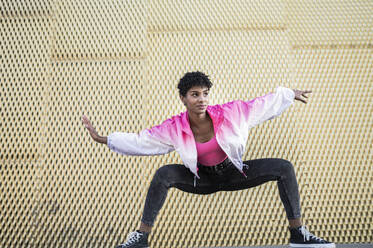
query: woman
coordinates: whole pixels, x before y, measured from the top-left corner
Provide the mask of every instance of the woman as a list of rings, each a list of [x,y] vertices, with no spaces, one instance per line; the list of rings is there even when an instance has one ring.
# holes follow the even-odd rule
[[[148,247],[148,237],[157,216],[165,201],[169,188],[174,187],[183,191],[195,194],[210,194],[220,191],[235,191],[257,186],[269,181],[277,181],[280,197],[284,206],[289,223],[290,239],[290,247],[335,247],[334,243],[323,240],[310,233],[302,223],[298,186],[292,163],[284,159],[268,158],[242,161],[249,129],[263,122],[274,118],[279,115],[293,103],[294,99],[307,103],[301,96],[307,98],[306,94],[312,91],[294,90],[280,86],[276,88],[276,92],[267,94],[249,101],[236,100],[227,103],[209,106],[209,91],[212,85],[207,75],[201,72],[187,72],[180,80],[178,86],[180,99],[186,107],[187,111],[168,119],[161,124],[137,133],[131,133],[115,132],[106,137],[99,136],[87,117],[83,116],[82,121],[94,140],[107,145],[111,150],[124,155],[156,155],[165,154],[177,150],[184,164],[171,164],[162,166],[156,171],[149,187],[139,229],[129,234],[125,243],[116,248],[143,248]]]

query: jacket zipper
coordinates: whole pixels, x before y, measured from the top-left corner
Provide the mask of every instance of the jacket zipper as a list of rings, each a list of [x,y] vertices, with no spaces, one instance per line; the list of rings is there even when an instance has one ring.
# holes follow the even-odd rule
[[[247,178],[247,176],[243,170],[241,170],[235,166],[235,164],[233,165],[237,168],[235,169],[239,170],[240,173],[243,174],[244,177]],[[216,135],[216,140],[218,144],[225,153],[227,154],[224,150],[222,146],[219,144],[217,136]],[[228,157],[232,163],[233,163],[229,157],[228,155]]]
[[[247,177],[247,176],[243,170],[239,171],[245,176],[246,179]]]

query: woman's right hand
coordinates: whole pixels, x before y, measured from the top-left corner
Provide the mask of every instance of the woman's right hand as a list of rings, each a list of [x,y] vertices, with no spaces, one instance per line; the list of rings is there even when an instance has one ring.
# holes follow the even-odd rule
[[[82,117],[82,121],[84,125],[87,129],[88,130],[91,137],[96,141],[98,141],[100,137],[95,129],[92,125],[89,119],[84,114]]]

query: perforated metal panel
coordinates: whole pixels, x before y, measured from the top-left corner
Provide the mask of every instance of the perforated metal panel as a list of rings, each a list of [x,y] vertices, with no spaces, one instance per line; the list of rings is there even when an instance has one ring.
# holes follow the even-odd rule
[[[138,228],[148,187],[156,169],[170,163],[183,163],[176,152],[161,156],[122,156],[112,152],[105,146],[93,142],[81,122],[81,115],[87,115],[100,134],[105,136],[114,131],[139,132],[185,110],[178,96],[177,83],[185,72],[199,70],[209,75],[214,85],[210,95],[210,105],[238,99],[251,99],[274,90],[277,85],[312,91],[306,105],[298,101],[279,117],[251,129],[244,160],[271,157],[285,158],[294,164],[300,189],[304,223],[317,235],[338,243],[372,243],[373,206],[372,197],[373,92],[372,55],[372,1],[178,1],[103,1],[1,1],[0,9],[1,135],[1,158],[0,247],[114,247],[125,240],[128,233]],[[234,192],[220,192],[210,195],[193,195],[171,188],[150,236],[150,247],[202,247],[288,244],[286,216],[274,181],[258,187]]]
[[[85,61],[91,59],[112,61],[117,60],[144,59],[146,46],[146,12],[147,10],[146,1],[142,0],[138,1],[131,1],[127,0],[123,1],[78,1],[68,0],[55,2],[54,28],[53,59],[62,59],[73,60],[80,59]]]
[[[0,247],[26,247],[33,243],[34,217],[41,205],[39,190],[40,174],[45,154],[42,148],[43,141],[45,105],[44,96],[45,86],[49,82],[48,73],[48,67],[50,63],[50,46],[48,34],[50,27],[50,20],[46,17],[34,15],[28,16],[29,12],[23,7],[18,10],[24,15],[6,16],[1,7],[2,15],[0,19],[0,80],[1,84],[0,95],[1,118],[0,127],[1,144],[0,149],[0,178],[1,197],[0,206]],[[12,9],[7,4],[5,9]],[[4,12],[10,14],[14,12]]]
[[[288,28],[290,34],[289,36],[292,46],[303,48],[307,47],[316,48],[326,46],[329,48],[355,48],[361,46],[366,46],[372,43],[372,28],[373,18],[372,14],[373,8],[371,1],[364,1],[334,0],[313,2],[305,0],[298,0],[296,1],[288,1],[285,8]]]

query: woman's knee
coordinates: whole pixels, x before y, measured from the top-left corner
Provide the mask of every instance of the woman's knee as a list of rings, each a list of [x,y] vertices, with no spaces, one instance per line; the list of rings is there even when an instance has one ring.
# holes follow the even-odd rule
[[[284,159],[279,159],[281,166],[281,171],[282,169],[283,173],[288,174],[294,174],[294,167],[292,163],[288,160]]]
[[[166,182],[168,177],[168,174],[170,169],[168,165],[165,165],[157,169],[153,177],[153,181],[164,182]]]
[[[179,178],[185,178],[184,174],[186,174],[181,166],[182,165],[174,164],[168,164],[158,168],[154,175],[153,180],[154,181],[160,182],[164,184],[168,187],[171,187],[172,184],[181,180],[183,180]]]

